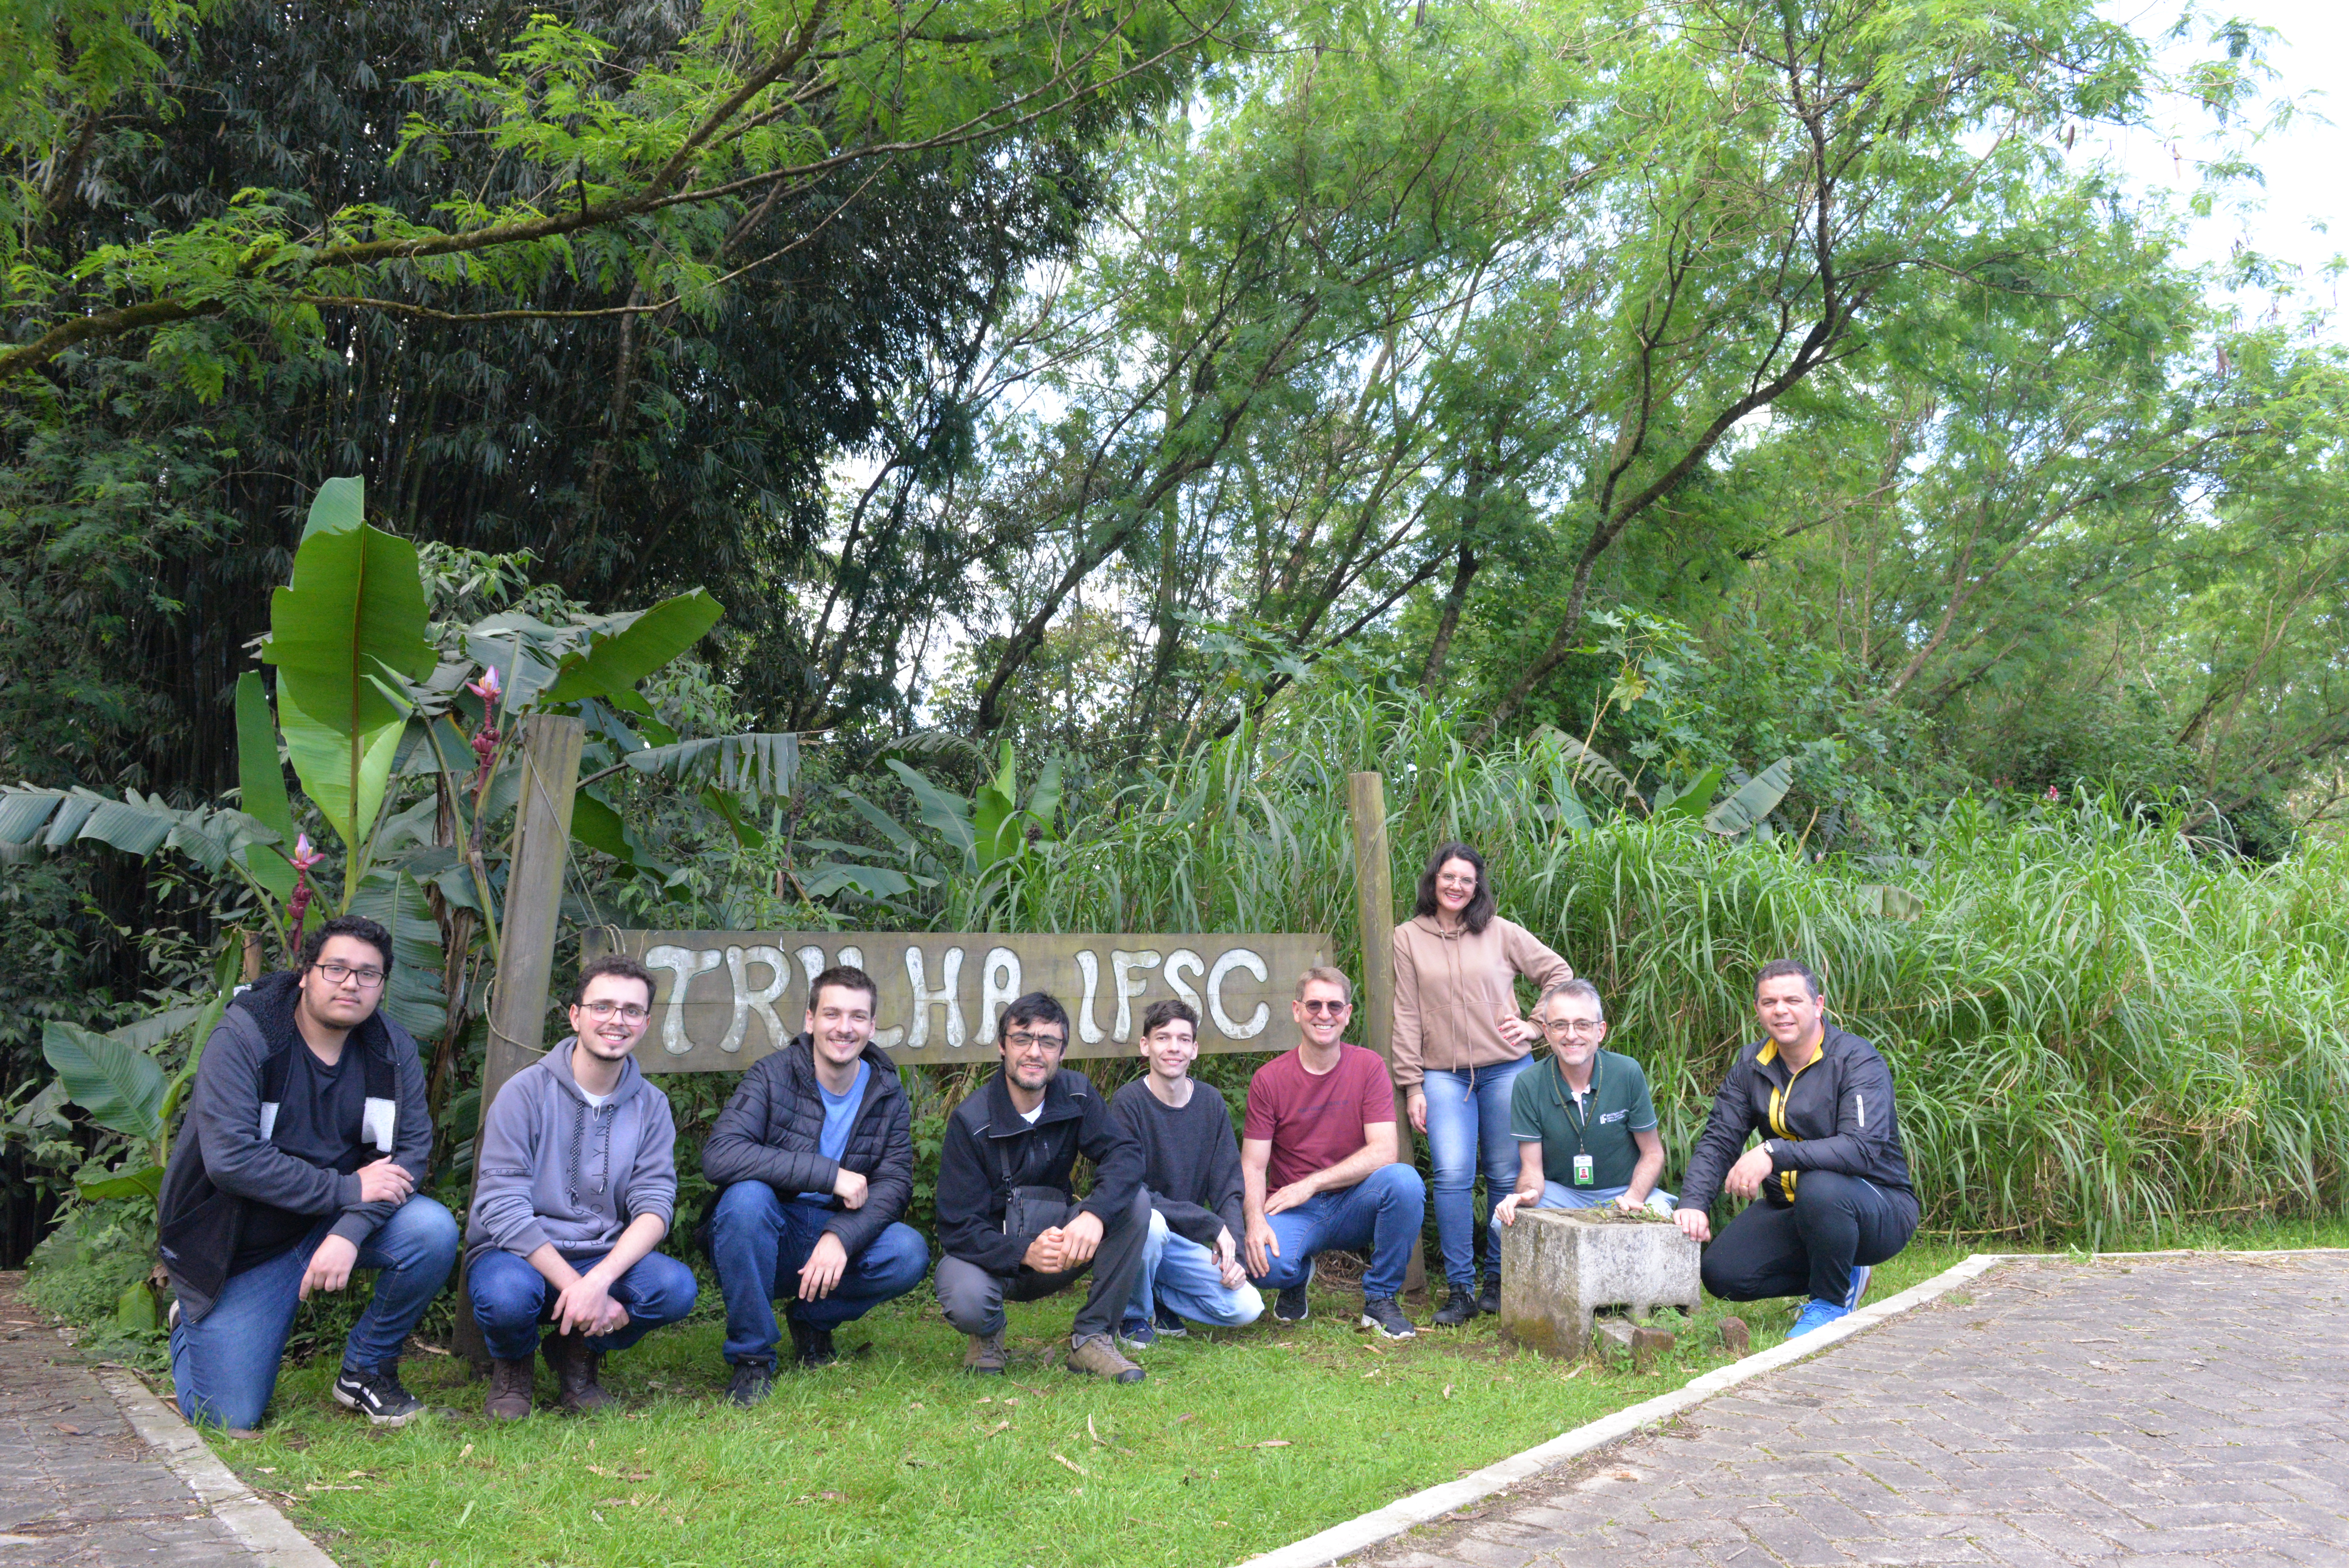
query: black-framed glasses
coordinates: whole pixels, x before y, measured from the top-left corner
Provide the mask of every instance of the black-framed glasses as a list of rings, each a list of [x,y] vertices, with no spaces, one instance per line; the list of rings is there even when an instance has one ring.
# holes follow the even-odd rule
[[[1309,1016],[1341,1016],[1350,1009],[1351,1002],[1314,999],[1303,1001],[1299,1005]]]
[[[633,1024],[641,1023],[648,1017],[650,1010],[642,1005],[618,1003],[607,1000],[599,1000],[580,1005],[590,1017],[599,1022],[608,1021],[616,1015],[626,1023]]]
[[[1004,1044],[1012,1050],[1022,1051],[1038,1048],[1052,1051],[1063,1049],[1067,1037],[1062,1034],[1028,1031],[1017,1031],[1004,1035]]]
[[[317,972],[333,985],[338,986],[347,982],[355,982],[362,990],[373,990],[382,985],[387,978],[384,969],[369,966],[355,966],[339,962],[323,962],[314,965]]]

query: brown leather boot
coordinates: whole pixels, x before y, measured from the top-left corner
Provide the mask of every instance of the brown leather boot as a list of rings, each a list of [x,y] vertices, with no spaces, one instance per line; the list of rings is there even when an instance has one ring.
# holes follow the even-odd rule
[[[558,1402],[564,1409],[580,1414],[605,1409],[616,1401],[599,1385],[600,1356],[588,1350],[584,1336],[572,1333],[551,1334],[542,1342],[542,1352],[558,1381]]]
[[[485,1405],[485,1414],[492,1418],[501,1420],[517,1420],[526,1418],[532,1412],[534,1367],[533,1358],[527,1357],[513,1360],[493,1359],[490,1387]]]

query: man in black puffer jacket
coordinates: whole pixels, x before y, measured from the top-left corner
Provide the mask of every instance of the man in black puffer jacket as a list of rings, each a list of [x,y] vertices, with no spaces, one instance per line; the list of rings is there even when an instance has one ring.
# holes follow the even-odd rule
[[[1736,1302],[1790,1295],[1807,1288],[1811,1298],[1787,1333],[1793,1338],[1850,1313],[1864,1295],[1871,1266],[1895,1256],[1913,1234],[1920,1216],[1899,1130],[1889,1068],[1869,1042],[1827,1024],[1817,976],[1798,961],[1781,960],[1764,965],[1756,982],[1756,1009],[1766,1037],[1744,1048],[1733,1063],[1684,1174],[1675,1221],[1687,1235],[1709,1245],[1702,1260],[1702,1284],[1715,1297]],[[1713,1240],[1708,1210],[1723,1191],[1751,1202]],[[1758,1130],[1764,1141],[1744,1151],[1746,1138]]]
[[[909,1105],[891,1059],[872,1042],[878,987],[865,971],[844,965],[826,969],[812,981],[804,1033],[749,1068],[703,1146],[703,1170],[720,1192],[710,1224],[709,1248],[728,1311],[724,1354],[734,1369],[728,1397],[740,1405],[754,1404],[770,1391],[779,1330],[772,1306],[780,1287],[796,1295],[787,1315],[796,1358],[805,1367],[835,1360],[831,1331],[916,1286],[928,1270],[927,1244],[902,1218],[911,1197],[913,1165]]]

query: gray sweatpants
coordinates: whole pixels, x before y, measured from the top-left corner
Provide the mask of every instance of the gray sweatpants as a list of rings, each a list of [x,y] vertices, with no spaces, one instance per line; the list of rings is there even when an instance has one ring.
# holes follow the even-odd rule
[[[1061,1292],[1090,1269],[1092,1275],[1088,1294],[1072,1324],[1072,1339],[1114,1332],[1126,1303],[1133,1297],[1143,1264],[1151,1212],[1147,1191],[1139,1191],[1127,1212],[1106,1222],[1102,1240],[1092,1260],[1074,1270],[1047,1274],[1024,1266],[1008,1276],[951,1254],[941,1259],[935,1273],[935,1288],[944,1316],[957,1329],[968,1335],[991,1336],[1005,1329],[1004,1301],[1032,1301]],[[1071,1204],[1061,1222],[1064,1224],[1076,1216],[1079,1206]]]

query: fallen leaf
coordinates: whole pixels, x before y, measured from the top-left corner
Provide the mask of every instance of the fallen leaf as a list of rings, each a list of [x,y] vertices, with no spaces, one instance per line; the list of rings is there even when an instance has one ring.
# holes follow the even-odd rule
[[[72,1424],[62,1422],[53,1422],[55,1429],[66,1435],[74,1436],[85,1435],[82,1428]]]
[[[1565,1380],[1570,1380],[1588,1369],[1588,1363],[1578,1366],[1571,1371],[1567,1374]]]
[[[600,1512],[591,1509],[591,1517],[600,1525],[606,1523]]]
[[[257,1467],[256,1473],[267,1475],[273,1475],[278,1472],[275,1467]]]
[[[469,1441],[463,1445],[458,1457],[460,1460],[472,1453],[475,1445]]]
[[[1194,1413],[1185,1412],[1177,1416],[1174,1423],[1178,1425],[1198,1419]]]
[[[1619,1470],[1611,1473],[1611,1479],[1620,1481],[1636,1481],[1639,1478],[1634,1472],[1624,1470]]]
[[[981,1432],[982,1439],[989,1438],[1009,1429],[1011,1422],[1006,1419]]]
[[[1443,1387],[1442,1397],[1448,1400],[1454,1394],[1454,1385],[1448,1383]]]
[[[1244,1445],[1255,1449],[1266,1449],[1293,1446],[1292,1440],[1287,1439],[1269,1439],[1251,1445]]]
[[[1381,1375],[1386,1369],[1382,1367],[1373,1367],[1361,1375],[1365,1378],[1373,1377]]]
[[[1053,1460],[1073,1472],[1081,1476],[1089,1476],[1090,1472],[1056,1451],[1050,1455]]]

